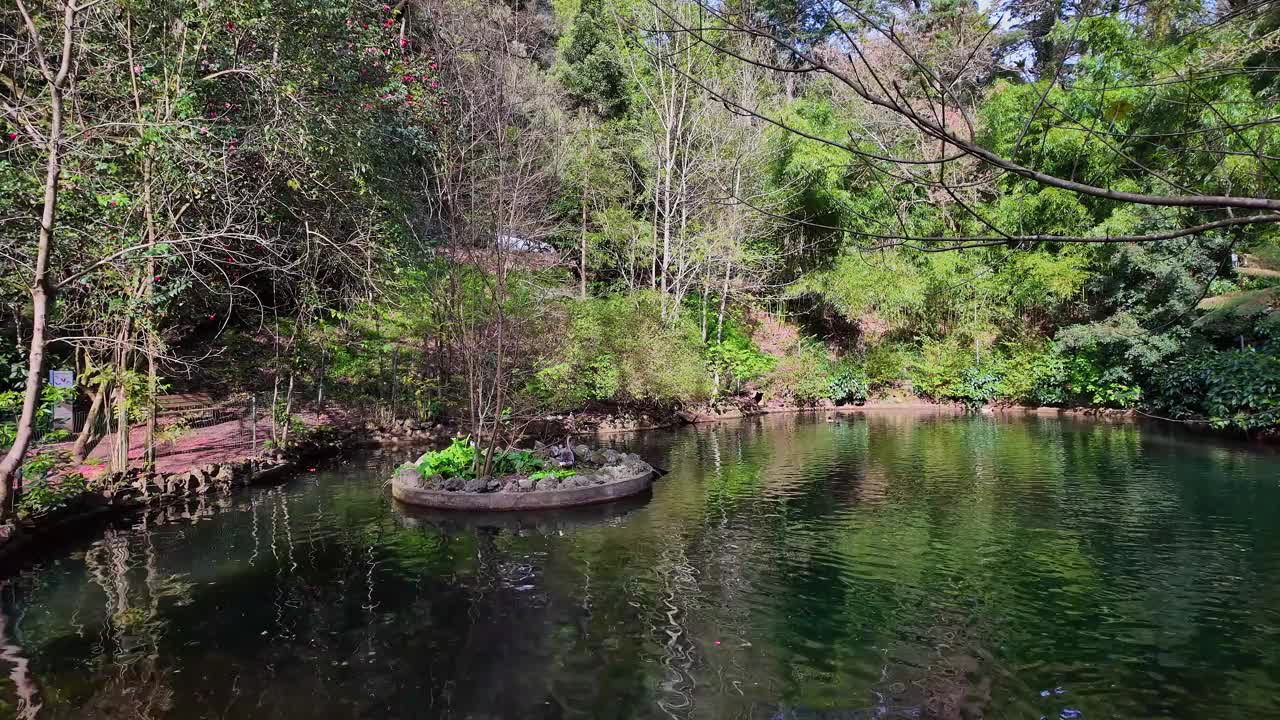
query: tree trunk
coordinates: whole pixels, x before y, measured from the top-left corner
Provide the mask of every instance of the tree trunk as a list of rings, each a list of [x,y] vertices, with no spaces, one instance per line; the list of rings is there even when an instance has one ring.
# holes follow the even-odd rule
[[[110,383],[102,382],[94,393],[86,418],[84,426],[78,435],[73,447],[72,457],[74,462],[81,463],[93,449],[102,436],[95,437],[95,428],[104,407],[106,398],[110,392]]]
[[[120,366],[120,370],[122,381],[116,384],[114,395],[114,403],[116,414],[116,433],[111,458],[110,468],[113,473],[124,472],[128,470],[130,439],[131,431],[128,413],[127,400],[127,390],[122,378],[127,371],[124,366]]]
[[[584,183],[582,195],[581,227],[580,250],[580,272],[579,295],[581,300],[587,299],[587,221],[588,215],[587,200],[587,191],[584,176]]]
[[[588,151],[587,160],[584,164],[582,180],[583,184],[581,200],[582,207],[581,213],[580,264],[580,278],[579,295],[581,300],[585,300],[587,296],[587,250],[588,244],[587,239],[589,176],[589,170],[591,158],[591,133],[592,125],[588,122]]]
[[[32,440],[36,413],[42,393],[48,323],[48,312],[55,290],[49,279],[49,262],[54,236],[55,217],[61,167],[63,107],[63,90],[69,75],[73,45],[72,38],[76,9],[72,2],[67,2],[64,8],[62,57],[56,75],[47,67],[43,55],[39,57],[41,69],[50,89],[50,123],[47,141],[47,162],[42,211],[31,293],[32,299],[32,327],[26,384],[22,409],[18,419],[14,444],[0,463],[0,512],[6,517],[11,512],[12,494],[15,478]],[[16,2],[38,54],[42,52],[39,42],[39,34],[22,0]]]

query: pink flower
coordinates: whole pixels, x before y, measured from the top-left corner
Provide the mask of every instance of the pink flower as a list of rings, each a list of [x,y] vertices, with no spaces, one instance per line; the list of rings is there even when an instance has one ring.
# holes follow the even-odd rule
[[[434,88],[438,88],[438,83],[437,81],[433,81],[430,83],[430,87],[434,89]]]
[[[16,140],[18,136],[16,132],[12,132],[8,133],[8,138],[12,141]]]
[[[415,76],[411,74],[407,74],[403,76],[403,83],[411,83],[415,81]]]
[[[137,75],[141,75],[143,70],[142,66],[140,65],[135,65],[133,69],[134,74]]]
[[[391,10],[391,6],[389,5],[383,5],[383,11],[389,11]]]
[[[403,48],[407,46],[408,42],[406,38],[400,36],[399,40],[399,44],[401,48]]]

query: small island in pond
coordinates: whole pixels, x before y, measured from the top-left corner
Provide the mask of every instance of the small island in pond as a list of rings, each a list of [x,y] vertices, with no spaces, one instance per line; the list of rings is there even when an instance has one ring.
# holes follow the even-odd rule
[[[425,453],[414,462],[400,466],[391,480],[392,497],[407,504],[449,510],[508,511],[571,507],[610,501],[649,490],[657,473],[653,467],[634,454],[619,452],[611,448],[593,449],[583,444],[538,447],[532,450],[509,450],[495,455],[490,462],[490,473],[477,474],[476,450],[466,439],[455,439],[447,449]]]

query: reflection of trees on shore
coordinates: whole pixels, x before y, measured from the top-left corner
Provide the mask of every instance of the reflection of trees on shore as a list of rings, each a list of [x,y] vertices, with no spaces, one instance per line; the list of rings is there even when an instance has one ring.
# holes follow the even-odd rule
[[[160,606],[164,599],[177,604],[189,602],[192,588],[181,576],[163,573],[148,516],[143,516],[140,526],[131,530],[108,529],[101,540],[93,544],[84,554],[84,562],[90,578],[102,592],[103,612],[94,659],[108,678],[80,705],[87,718],[116,712],[125,717],[146,720],[163,717],[174,707],[173,660],[162,645],[170,622]]]
[[[15,720],[36,720],[43,706],[40,687],[30,668],[30,660],[26,657],[24,649],[14,638],[10,628],[14,624],[9,615],[10,583],[0,584],[0,661],[9,667],[8,677],[13,686],[15,701],[10,705],[7,699],[0,699],[0,709],[10,709]]]
[[[135,528],[111,530],[79,556],[15,581],[3,605],[0,669],[29,659],[28,708],[42,702],[41,720],[161,717],[200,707],[225,720],[272,717],[771,717],[781,709],[860,711],[866,717],[1028,714],[1009,707],[1012,675],[1055,686],[1054,672],[1113,657],[1115,644],[1132,650],[1106,668],[1138,698],[1159,686],[1140,667],[1160,666],[1165,676],[1207,698],[1214,683],[1258,697],[1280,659],[1255,627],[1275,617],[1274,553],[1244,553],[1240,547],[1280,548],[1280,530],[1266,516],[1280,494],[1255,461],[1124,430],[1036,420],[841,418],[836,422],[794,417],[653,436],[642,452],[670,470],[650,497],[620,510],[485,529],[454,522],[402,519],[375,488],[388,468],[245,493],[216,513],[196,503],[148,516]],[[0,676],[0,714],[19,701],[15,683]],[[1257,671],[1226,676],[1244,657]]]
[[[739,624],[755,646],[742,654],[761,660],[739,676],[782,684],[774,692],[755,690],[756,699],[785,698],[796,705],[830,709],[867,699],[865,710],[914,707],[932,717],[959,717],[967,705],[986,705],[1007,661],[1073,667],[1110,654],[1115,645],[1150,647],[1154,632],[1188,670],[1168,669],[1185,686],[1209,689],[1203,672],[1232,665],[1241,645],[1205,633],[1250,637],[1249,624],[1270,612],[1254,590],[1272,586],[1257,558],[1236,548],[1243,536],[1280,546],[1275,520],[1262,511],[1280,499],[1258,474],[1265,465],[1247,454],[1140,428],[1042,418],[923,418],[907,415],[870,415],[864,418],[770,418],[697,428],[649,449],[673,474],[661,482],[651,521],[665,542],[679,542],[697,570],[709,606],[718,597],[738,611],[708,623],[721,638]],[[729,654],[717,651],[694,669],[704,677],[735,673]],[[737,685],[712,693],[705,680],[693,697],[704,712],[711,702],[731,704]],[[1154,684],[1137,658],[1116,664],[1134,689]],[[1280,664],[1274,649],[1245,650],[1267,666]],[[1224,534],[1213,531],[1226,516],[1245,524]],[[890,648],[879,660],[867,656],[867,647]],[[1242,478],[1234,487],[1222,485],[1222,478]]]

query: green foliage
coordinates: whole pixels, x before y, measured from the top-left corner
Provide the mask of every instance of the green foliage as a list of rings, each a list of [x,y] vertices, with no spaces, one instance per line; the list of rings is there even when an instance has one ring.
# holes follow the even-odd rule
[[[619,60],[615,24],[609,16],[605,0],[581,0],[567,31],[560,41],[560,66],[558,74],[561,82],[572,99],[578,104],[589,107],[602,118],[616,117],[626,112],[629,99],[629,89],[624,70]]]
[[[973,411],[994,400],[997,396],[1002,378],[994,368],[990,367],[969,366],[962,370],[959,377],[947,387],[948,396],[962,403],[968,410]]]
[[[90,490],[89,483],[82,474],[74,472],[56,472],[68,465],[70,458],[66,452],[42,452],[28,458],[21,468],[23,477],[22,493],[15,507],[21,516],[28,517],[41,515],[65,506],[81,495]]]
[[[3,397],[3,393],[10,391],[16,391],[24,388],[27,368],[25,353],[19,348],[0,348],[0,397]]]
[[[473,477],[477,451],[468,438],[455,438],[448,447],[442,450],[427,452],[417,459],[414,464],[424,478],[437,475],[447,478],[454,477]]]
[[[830,367],[825,349],[819,344],[811,342],[802,342],[795,352],[779,359],[775,367],[764,377],[765,399],[772,402],[787,401],[802,405],[812,404],[827,399],[831,391]]]
[[[89,483],[83,475],[72,472],[63,474],[52,480],[46,475],[42,475],[33,480],[24,483],[22,494],[16,506],[19,515],[25,517],[39,516],[68,505],[72,501],[90,490]]]
[[[543,367],[536,375],[532,389],[545,403],[554,406],[573,406],[592,401],[619,400],[666,402],[697,402],[709,397],[711,389],[698,327],[691,318],[681,314],[671,321],[661,318],[659,298],[649,293],[638,293],[630,296],[617,295],[570,304],[569,326],[557,354],[561,360]]]
[[[1021,345],[1010,348],[999,369],[1000,382],[996,392],[998,397],[1012,402],[1035,406],[1063,406],[1071,400],[1067,389],[1067,359],[1059,353],[1056,345],[1050,343],[1043,345]]]
[[[65,439],[68,434],[64,431],[51,431],[54,410],[59,404],[69,401],[75,394],[75,390],[70,388],[56,388],[46,384],[42,388],[41,399],[36,411],[34,429],[43,442],[58,442]],[[0,448],[7,448],[13,445],[17,429],[17,417],[21,411],[24,393],[18,390],[0,391],[0,417],[4,418],[0,423]]]
[[[972,349],[961,342],[959,338],[951,337],[943,340],[928,340],[922,343],[917,355],[911,359],[907,371],[913,390],[923,396],[941,400],[954,398],[953,388],[959,384],[965,370],[974,364],[974,354]]]
[[[998,356],[989,356],[984,359],[975,358],[974,351],[956,338],[949,338],[939,341],[929,341],[922,344],[919,355],[913,359],[909,368],[909,374],[916,392],[935,399],[961,402],[967,409],[974,410],[998,398],[1004,381],[1004,365]]]
[[[710,342],[705,349],[706,362],[712,373],[719,379],[720,387],[740,392],[744,383],[760,379],[776,366],[777,359],[760,351],[756,345],[737,323],[727,318],[724,327],[720,329],[720,342]],[[713,323],[709,334],[714,337],[715,332]]]
[[[1251,431],[1280,425],[1280,354],[1270,348],[1261,350],[1202,351],[1166,364],[1153,377],[1147,404],[1156,410],[1176,419],[1203,419],[1216,427]]]
[[[535,455],[532,451],[524,450],[509,450],[498,455],[494,460],[493,466],[495,474],[501,475],[506,474],[530,474],[546,469],[547,461]]]
[[[863,356],[863,369],[866,374],[870,390],[886,389],[907,378],[906,370],[910,362],[911,351],[906,345],[890,342],[881,342],[873,345],[866,350]]]
[[[562,479],[575,476],[578,471],[566,468],[562,469],[558,468],[534,472],[529,475],[529,479],[536,481],[551,478]]]
[[[1280,425],[1280,357],[1273,353],[1242,350],[1234,350],[1217,354],[1204,365],[1205,386],[1204,405],[1209,421],[1216,426],[1252,430]]]
[[[832,365],[828,370],[829,380],[828,398],[838,405],[842,405],[851,403],[860,404],[867,400],[869,388],[869,381],[865,371],[848,360],[844,359]]]

